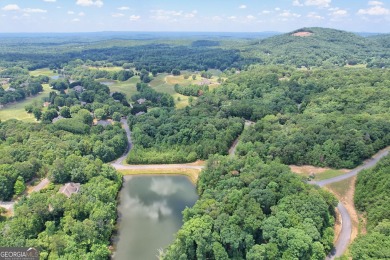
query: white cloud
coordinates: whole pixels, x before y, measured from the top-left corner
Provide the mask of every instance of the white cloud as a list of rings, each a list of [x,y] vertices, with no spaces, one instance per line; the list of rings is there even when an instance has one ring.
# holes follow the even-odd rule
[[[196,16],[197,12],[197,10],[193,10],[193,11],[189,13],[185,13],[184,16],[186,18],[194,18]]]
[[[79,22],[81,20],[78,18],[76,18],[71,21],[73,22]]]
[[[130,21],[138,21],[141,17],[142,16],[136,15],[131,15],[130,17]]]
[[[76,14],[75,13],[74,11],[68,11],[67,14],[72,15]]]
[[[377,1],[370,1],[369,0],[368,5],[374,6],[383,5],[383,2]]]
[[[122,17],[125,15],[121,13],[115,13],[111,15],[112,17],[117,18]]]
[[[236,20],[238,18],[235,16],[229,16],[228,19],[231,20]]]
[[[280,9],[282,8],[277,7],[273,10],[278,11],[282,10]]]
[[[297,18],[301,17],[301,15],[296,13],[293,13],[288,10],[284,10],[283,12],[279,14],[279,16],[287,18],[289,17],[293,17]]]
[[[103,5],[103,1],[99,0],[94,1],[92,0],[77,0],[76,3],[77,5],[84,6],[93,6],[102,7]]]
[[[246,9],[248,7],[245,5],[241,5],[240,4],[239,9]]]
[[[127,10],[131,9],[130,8],[126,6],[124,6],[117,8],[117,9],[122,11]]]
[[[46,10],[35,8],[26,8],[22,10],[27,13],[45,13],[48,11]]]
[[[310,6],[327,7],[330,5],[332,0],[306,0],[305,3],[305,5]]]
[[[310,12],[307,16],[308,18],[313,19],[317,19],[321,20],[325,18],[323,17],[318,14],[314,12]]]
[[[344,16],[345,16],[349,13],[345,10],[339,9],[340,10],[336,10],[331,13],[332,16],[339,16],[337,17]]]
[[[79,11],[78,16],[85,16],[85,13],[84,12],[80,12]]]
[[[212,19],[214,21],[221,21],[224,19],[222,17],[218,16],[213,16]]]
[[[249,20],[253,20],[257,18],[256,17],[252,15],[248,15],[245,17]]]
[[[186,13],[182,11],[168,10],[164,10],[160,9],[158,10],[151,10],[152,15],[151,17],[156,20],[166,20],[177,21],[177,18],[188,18],[190,19],[195,17],[197,13],[196,9],[191,12]]]
[[[42,0],[45,2],[56,2],[56,0]]]
[[[358,10],[357,14],[362,15],[368,15],[377,16],[384,15],[388,15],[390,14],[390,10],[378,5],[367,9],[362,9]]]
[[[299,0],[294,0],[292,4],[294,5],[292,6],[303,6],[302,2],[301,4]]]
[[[18,5],[14,4],[10,4],[5,6],[1,9],[4,11],[16,11],[20,10],[20,7]]]

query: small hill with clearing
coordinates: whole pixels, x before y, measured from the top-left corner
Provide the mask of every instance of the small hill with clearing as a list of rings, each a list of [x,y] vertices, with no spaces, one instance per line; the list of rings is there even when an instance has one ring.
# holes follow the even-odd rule
[[[389,51],[389,47],[384,44],[378,38],[367,38],[348,32],[339,30],[314,27],[312,28],[304,28],[288,33],[268,38],[261,41],[256,45],[252,47],[252,51],[258,52],[257,55],[261,55],[265,63],[284,64],[294,65],[298,67],[329,66],[338,66],[364,64],[368,64],[373,67],[375,66],[372,62],[385,57]]]

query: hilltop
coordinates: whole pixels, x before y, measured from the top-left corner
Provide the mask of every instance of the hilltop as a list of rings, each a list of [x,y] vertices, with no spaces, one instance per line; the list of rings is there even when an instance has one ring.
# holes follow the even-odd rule
[[[370,67],[382,67],[387,64],[390,64],[388,52],[390,47],[389,42],[390,37],[379,36],[377,37],[365,37],[349,32],[333,29],[312,27],[299,29],[292,32],[274,36],[260,41],[257,45],[252,46],[252,51],[257,52],[257,55],[261,55],[265,63],[284,64],[294,65],[300,67],[325,66],[338,66],[362,64],[366,64]],[[381,66],[377,64],[381,61]]]

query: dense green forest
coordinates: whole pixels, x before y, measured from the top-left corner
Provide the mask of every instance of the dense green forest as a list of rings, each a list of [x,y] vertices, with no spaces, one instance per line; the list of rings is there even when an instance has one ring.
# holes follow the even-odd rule
[[[367,229],[368,233],[365,235],[360,235],[354,242],[351,249],[352,255],[354,259],[386,259],[390,257],[390,199],[389,194],[390,180],[389,176],[390,172],[390,155],[384,158],[372,169],[363,171],[358,175],[354,199],[355,204],[358,210],[366,213],[367,221]]]
[[[371,155],[376,151],[390,144],[389,106],[387,97],[390,93],[389,84],[390,71],[379,69],[334,69],[306,71],[288,68],[256,66],[230,79],[228,83],[216,90],[215,94],[220,99],[222,111],[232,116],[240,116],[256,121],[255,126],[244,132],[237,150],[239,156],[255,151],[265,160],[279,158],[284,164],[308,164],[341,168],[352,168]]]
[[[165,254],[164,259],[282,259],[323,259],[332,247],[333,240],[334,208],[338,202],[333,196],[325,191],[303,183],[300,178],[290,172],[287,166],[274,162],[267,164],[263,163],[260,158],[253,154],[243,159],[233,159],[217,156],[209,159],[206,170],[202,173],[198,182],[198,190],[201,197],[192,208],[187,208],[184,212],[184,225],[177,234],[175,240]]]
[[[225,118],[218,115],[217,108],[209,104],[204,103],[196,107],[179,110],[175,110],[167,108],[156,108],[143,115],[135,116],[129,116],[128,120],[132,133],[132,138],[134,145],[127,159],[127,162],[136,164],[192,162],[198,159],[207,159],[210,154],[227,154],[230,145],[243,130],[244,119],[236,118]]]
[[[357,35],[356,34],[338,30],[321,28],[303,28],[290,33],[279,35],[264,39],[256,43],[249,47],[245,47],[245,57],[257,57],[261,59],[264,64],[292,65],[298,67],[329,67],[361,64],[365,64],[369,67],[381,68],[390,66],[390,57],[389,52],[388,37],[383,36],[370,38]],[[311,34],[308,36],[294,36],[300,32],[305,32]]]
[[[0,80],[6,81],[7,90],[0,87],[0,104],[4,105],[33,96],[49,86],[53,89],[43,100],[25,106],[25,110],[35,116],[37,123],[26,123],[14,120],[0,121],[0,200],[8,200],[20,196],[13,217],[0,217],[0,246],[37,246],[43,259],[107,259],[110,254],[108,247],[116,219],[116,197],[122,183],[122,177],[106,164],[122,155],[127,147],[126,135],[119,121],[127,116],[133,144],[126,161],[131,164],[184,163],[209,159],[198,183],[199,200],[193,208],[184,210],[184,225],[165,254],[165,259],[323,259],[332,247],[335,198],[325,191],[305,184],[303,180],[291,173],[286,164],[325,166],[337,168],[353,168],[380,149],[390,144],[390,104],[389,37],[385,35],[366,38],[337,30],[318,28],[305,28],[294,32],[263,39],[192,38],[185,40],[108,40],[72,42],[55,38],[51,40],[26,40],[25,48],[18,47],[14,40],[5,40],[0,49]],[[368,234],[357,239],[350,250],[356,259],[375,259],[388,257],[389,220],[387,166],[390,159],[386,158],[373,169],[361,173],[357,181],[355,203],[359,210],[366,212],[368,219]],[[162,90],[154,81],[163,73],[212,76],[210,69],[218,69],[221,85],[210,87],[206,85],[181,84]],[[23,195],[27,183],[47,176],[53,183],[46,189],[28,197]],[[132,80],[138,93],[129,96],[95,80],[121,81],[123,89]],[[68,198],[58,192],[60,185],[69,181],[81,183],[81,192]],[[49,68],[59,75],[58,79],[42,76],[34,77],[28,72],[37,68]],[[175,110],[176,95],[189,96],[188,106]],[[234,159],[224,156],[238,137],[239,141]],[[100,125],[96,121],[112,119],[112,124]],[[305,37],[293,36],[300,32],[310,33]],[[245,120],[253,121],[252,125],[244,128]]]
[[[15,215],[7,221],[0,221],[0,245],[5,246],[36,246],[44,259],[74,259],[78,258],[89,259],[106,259],[110,254],[108,247],[116,219],[116,197],[122,182],[122,177],[111,167],[102,163],[121,155],[128,145],[120,125],[108,126],[104,128],[100,126],[92,127],[88,135],[78,135],[58,129],[55,124],[32,124],[14,120],[10,120],[0,123],[0,150],[2,155],[0,165],[0,200],[7,200],[24,192],[24,182],[30,181],[35,178],[48,176],[53,183],[48,189],[38,193],[34,193],[29,197],[23,196],[15,206]],[[70,181],[81,183],[80,192],[68,199],[62,194],[58,193],[59,185]]]

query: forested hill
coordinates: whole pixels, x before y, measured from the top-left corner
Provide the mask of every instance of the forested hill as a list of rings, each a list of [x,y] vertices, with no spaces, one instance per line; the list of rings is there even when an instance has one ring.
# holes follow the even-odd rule
[[[382,67],[390,64],[389,43],[390,37],[374,37],[366,38],[353,33],[339,30],[314,27],[316,28],[304,28],[288,33],[268,38],[251,47],[251,53],[261,57],[265,63],[282,64],[291,64],[299,67],[303,66],[307,67],[318,66],[332,66],[336,65],[341,66],[347,65],[365,64],[369,67]]]

